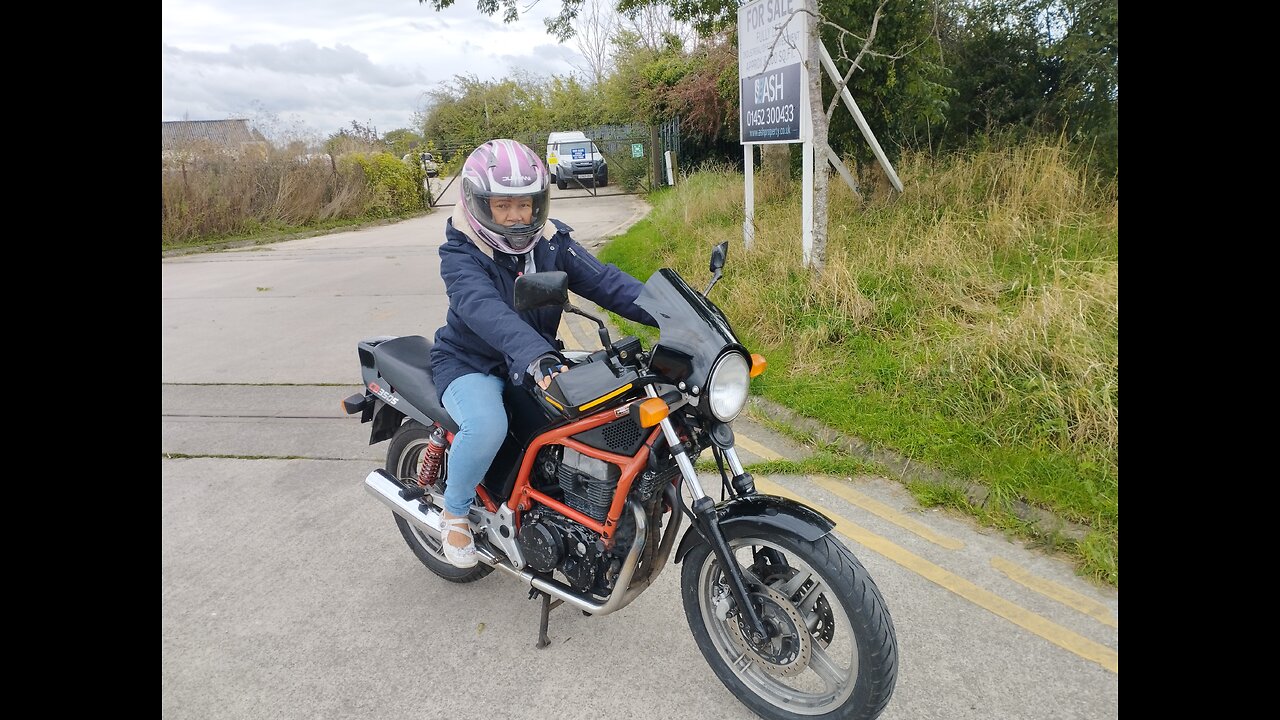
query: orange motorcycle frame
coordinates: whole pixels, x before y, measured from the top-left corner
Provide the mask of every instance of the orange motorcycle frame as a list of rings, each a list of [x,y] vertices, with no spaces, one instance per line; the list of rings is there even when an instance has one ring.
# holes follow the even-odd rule
[[[516,528],[519,529],[521,516],[539,503],[598,533],[609,548],[613,545],[613,534],[622,515],[631,486],[636,478],[647,465],[651,447],[661,429],[655,426],[635,456],[625,456],[595,448],[576,440],[573,436],[620,419],[617,406],[599,411],[562,426],[547,431],[534,438],[524,452],[516,480],[507,504],[513,512]],[[552,445],[560,445],[575,450],[583,455],[610,463],[620,468],[620,475],[611,505],[602,523],[574,509],[563,502],[534,488],[531,482],[532,467],[541,448]],[[476,487],[478,496],[489,512],[496,512],[498,506],[483,486]]]

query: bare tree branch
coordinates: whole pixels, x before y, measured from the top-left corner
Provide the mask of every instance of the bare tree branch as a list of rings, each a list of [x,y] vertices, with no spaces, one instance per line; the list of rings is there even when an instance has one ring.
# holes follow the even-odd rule
[[[848,70],[837,85],[831,101],[827,107],[825,113],[828,123],[833,118],[835,107],[839,104],[842,91],[847,85],[854,71],[861,68],[860,63],[863,57],[869,53],[875,56],[887,57],[878,53],[873,53],[870,49],[878,29],[878,24],[882,16],[883,9],[888,0],[882,0],[874,14],[869,33],[857,55],[852,59]],[[846,34],[855,38],[859,37],[840,26],[823,20],[823,24],[836,28],[841,33],[840,40],[840,60],[850,60],[843,40]],[[886,56],[895,59],[899,58],[892,56]]]
[[[578,29],[575,35],[577,49],[586,61],[585,71],[576,67],[595,86],[599,88],[612,66],[610,59],[617,22],[617,17],[605,0],[586,0],[586,16],[577,23]]]
[[[688,23],[676,20],[665,6],[647,5],[621,12],[618,25],[635,32],[642,45],[655,52],[659,52],[663,49],[665,36],[675,36],[680,42],[682,48],[691,49],[697,46],[699,38]]]
[[[791,14],[804,14],[813,16],[819,24],[834,28],[840,34],[840,51],[836,58],[851,61],[850,69],[836,86],[834,96],[825,113],[829,122],[833,116],[835,107],[839,102],[840,93],[847,85],[854,71],[861,68],[860,61],[866,56],[890,58],[892,60],[900,59],[921,46],[923,42],[908,50],[895,54],[882,53],[871,50],[877,31],[878,24],[883,15],[883,10],[888,0],[881,0],[874,14],[870,31],[865,39],[840,25],[834,23],[806,8],[795,11]],[[787,22],[780,25],[762,67],[767,67],[782,36],[790,22],[790,17]],[[863,42],[857,56],[851,59],[845,45],[845,35]],[[786,45],[794,49],[795,45],[788,36]]]
[[[773,40],[769,46],[769,52],[761,66],[762,69],[767,68],[774,54],[775,49],[779,41],[790,24],[794,15],[799,14],[813,14],[806,9],[792,11],[786,22],[780,24]],[[789,36],[786,39],[786,46],[798,50]]]

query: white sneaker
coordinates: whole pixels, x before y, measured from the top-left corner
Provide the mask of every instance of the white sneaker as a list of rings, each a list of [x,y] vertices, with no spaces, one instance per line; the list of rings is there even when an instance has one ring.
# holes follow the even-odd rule
[[[442,515],[442,551],[446,560],[456,567],[462,569],[473,567],[478,563],[477,554],[469,523],[466,517],[456,518],[449,518]],[[464,534],[468,539],[468,545],[461,547],[456,547],[447,540],[450,533]]]

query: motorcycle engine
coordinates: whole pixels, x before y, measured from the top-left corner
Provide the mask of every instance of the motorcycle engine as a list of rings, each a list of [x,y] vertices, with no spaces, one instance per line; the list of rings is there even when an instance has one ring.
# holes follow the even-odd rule
[[[595,520],[603,522],[613,501],[615,490],[621,475],[620,467],[606,461],[586,456],[571,448],[565,447],[556,473],[559,485],[564,494],[565,504]]]
[[[528,566],[537,572],[548,573],[559,570],[577,591],[606,595],[611,592],[622,562],[635,539],[635,520],[630,510],[623,513],[614,536],[614,547],[608,551],[598,533],[555,511],[541,506],[526,513],[522,518],[517,540]],[[566,505],[602,522],[606,519],[620,475],[617,465],[581,455],[571,448],[556,446],[546,448],[539,454],[536,469],[541,486],[560,490]]]
[[[635,521],[628,513],[619,524],[619,532],[613,550],[606,550],[603,542],[597,533],[556,512],[539,507],[525,515],[517,538],[526,562],[531,569],[544,573],[559,570],[575,590],[606,596],[611,593],[625,556],[634,540]]]

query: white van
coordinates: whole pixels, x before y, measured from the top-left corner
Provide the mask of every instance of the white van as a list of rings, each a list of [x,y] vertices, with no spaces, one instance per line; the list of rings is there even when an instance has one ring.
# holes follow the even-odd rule
[[[565,189],[571,181],[575,179],[584,185],[589,183],[596,187],[607,186],[608,178],[607,162],[597,146],[581,131],[550,133],[547,140],[546,161],[551,178],[555,181],[558,188]]]
[[[427,177],[433,178],[438,176],[438,166],[431,152],[420,152],[418,153],[408,153],[402,156],[402,161],[411,164],[415,161],[415,154],[417,161]]]

